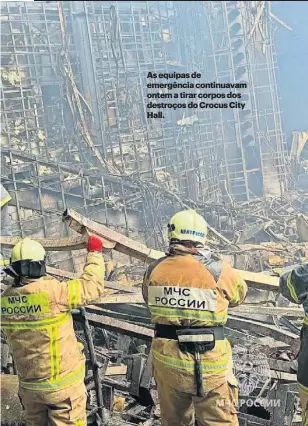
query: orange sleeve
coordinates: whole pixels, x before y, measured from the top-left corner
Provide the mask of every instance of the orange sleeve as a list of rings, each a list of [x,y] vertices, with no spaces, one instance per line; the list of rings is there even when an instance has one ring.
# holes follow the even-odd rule
[[[79,279],[75,279],[68,281],[61,282],[57,288],[55,294],[56,300],[62,311],[70,310],[79,308],[100,300],[104,290],[104,286],[105,266],[103,257],[101,253],[91,252],[87,256],[86,263],[83,271]]]
[[[223,292],[231,307],[239,306],[244,300],[246,296],[248,288],[246,283],[243,278],[241,278],[237,271],[228,264],[224,264],[223,268],[223,272],[220,277],[217,284],[218,286]]]

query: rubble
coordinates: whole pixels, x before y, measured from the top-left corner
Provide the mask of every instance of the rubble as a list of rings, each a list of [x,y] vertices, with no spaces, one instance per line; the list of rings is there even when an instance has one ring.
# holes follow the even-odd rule
[[[240,424],[264,424],[281,425],[281,413],[288,410],[292,411],[292,416],[296,418],[295,405],[291,410],[290,401],[297,402],[295,382],[296,382],[296,362],[292,362],[296,357],[300,346],[298,325],[299,318],[303,317],[303,311],[298,307],[279,307],[276,302],[268,306],[267,300],[251,305],[248,294],[248,302],[237,308],[231,309],[227,325],[227,333],[232,343],[234,352],[245,345],[247,338],[251,340],[251,345],[259,347],[259,352],[267,355],[266,361],[271,372],[269,382],[263,383],[263,396],[270,398],[270,393],[276,389],[280,399],[283,391],[283,401],[285,405],[278,410],[270,408],[268,412],[271,423],[261,420],[262,416],[256,416],[249,413],[249,407],[241,407]],[[129,335],[133,338],[137,337],[149,342],[153,335],[148,312],[145,307],[136,305],[140,300],[137,293],[128,295],[135,297],[134,305],[120,303],[110,304],[105,300],[103,305],[88,307],[89,322],[93,324],[104,323],[105,328]],[[252,250],[267,253],[261,265],[260,270],[267,269],[268,273],[274,265],[285,266],[301,260],[298,253],[306,255],[307,246],[268,242],[252,247],[248,245],[243,245],[237,249],[245,253]],[[267,294],[267,290],[278,292],[278,278],[274,276],[240,270],[243,277],[247,280],[249,287],[249,292],[259,289]],[[131,248],[136,251],[136,242],[127,239],[123,241],[118,235],[117,240],[117,249],[122,250],[125,243],[125,252]],[[88,231],[95,230],[102,238],[113,238],[98,224]],[[158,251],[153,254],[137,244],[141,250],[137,257],[142,256],[143,261],[149,261],[140,253],[148,253],[148,257],[156,258]],[[127,410],[128,416],[133,414],[136,422],[141,409]],[[269,335],[279,345],[268,344],[264,339]],[[278,253],[284,260],[273,262],[272,257]],[[141,376],[140,365],[137,369],[138,375],[137,383]],[[249,395],[253,399],[258,400],[257,395]],[[83,218],[79,217],[81,224],[85,224]],[[73,228],[79,229],[74,221]],[[137,359],[141,360],[143,355],[138,355]],[[228,255],[230,256],[230,247]]]
[[[264,413],[259,406],[254,414],[246,403],[242,404],[239,417],[241,425],[268,425],[280,426],[281,412],[272,407],[266,407],[272,393],[276,391],[283,402],[282,410],[292,412],[295,417],[299,412],[295,405],[291,408],[290,401],[297,402],[296,377],[296,357],[300,346],[299,333],[300,319],[304,317],[302,309],[294,305],[282,305],[277,298],[279,269],[296,262],[306,259],[308,250],[307,243],[261,242],[258,245],[250,233],[249,242],[227,246],[224,240],[212,244],[215,250],[220,251],[227,261],[236,266],[242,265],[261,272],[253,272],[242,269],[237,270],[249,285],[249,292],[245,303],[239,307],[230,309],[226,331],[234,352],[235,369],[242,374],[241,365],[237,353],[254,353],[253,369],[258,369],[258,358],[267,365],[269,375],[267,379],[261,375],[257,386],[250,396],[252,401],[259,402],[261,385]],[[78,338],[85,344],[87,357],[87,373],[86,382],[89,393],[89,423],[93,422],[97,415],[108,424],[112,422],[154,425],[160,420],[153,413],[157,398],[152,372],[150,345],[154,332],[150,319],[148,309],[144,306],[140,288],[142,267],[137,263],[126,270],[139,270],[140,279],[135,282],[128,280],[125,286],[118,281],[106,281],[106,292],[100,303],[88,307],[82,317],[77,312],[74,316]],[[46,246],[46,250],[79,250],[84,247],[88,235],[94,233],[103,239],[106,254],[112,249],[135,258],[144,263],[161,257],[164,253],[149,248],[69,209],[64,214],[64,219],[74,231],[79,233],[80,237],[75,236],[61,239],[39,240]],[[77,275],[48,266],[48,273],[63,278],[72,278]],[[18,240],[14,237],[1,237],[0,243],[5,247],[12,247]],[[272,219],[271,224],[274,234],[278,235],[279,224]],[[295,231],[298,216],[294,215],[292,225]],[[256,257],[260,260],[257,266],[253,263]],[[114,273],[110,278],[116,278],[118,274]],[[102,404],[106,409],[98,411]],[[1,372],[6,372],[4,363]],[[243,260],[248,254],[248,259]]]
[[[226,331],[233,347],[239,377],[248,379],[240,382],[241,400],[258,401],[259,406],[240,405],[240,426],[294,426],[299,424],[295,378],[300,329],[304,311],[277,295],[279,275],[294,265],[308,260],[308,131],[294,132],[290,153],[283,133],[273,55],[275,24],[292,29],[271,11],[270,2],[147,2],[117,2],[116,8],[108,2],[83,2],[2,2],[2,69],[3,127],[1,137],[1,177],[12,197],[9,207],[13,225],[13,237],[0,236],[0,246],[8,250],[23,236],[33,236],[41,242],[48,253],[48,273],[62,279],[75,279],[83,265],[87,236],[93,233],[103,239],[107,266],[106,290],[101,302],[75,315],[76,332],[86,351],[89,424],[95,424],[99,415],[108,425],[137,424],[152,426],[159,424],[159,407],[156,403],[155,385],[151,379],[150,343],[153,336],[153,328],[141,294],[142,277],[147,263],[164,255],[167,242],[163,230],[169,217],[179,209],[194,208],[205,217],[209,225],[209,247],[238,270],[249,286],[248,297],[242,306],[231,309]],[[243,94],[247,107],[243,114],[197,110],[190,116],[167,113],[163,121],[147,120],[144,101],[147,95],[145,73],[151,68],[162,73],[172,68],[187,69],[193,65],[206,81],[232,80],[252,83]],[[1,344],[1,369],[4,380],[16,385],[16,379],[6,343]],[[246,357],[257,374],[248,374],[240,360]],[[251,387],[257,377],[257,385],[249,396],[245,395],[244,385]],[[61,222],[62,211],[67,208],[65,222]],[[276,399],[282,403],[278,406],[268,404]],[[265,103],[264,93],[272,94]],[[0,283],[3,289],[10,282]]]
[[[1,375],[1,425],[6,426],[25,426],[25,415],[22,406],[18,397],[18,377],[15,375]]]

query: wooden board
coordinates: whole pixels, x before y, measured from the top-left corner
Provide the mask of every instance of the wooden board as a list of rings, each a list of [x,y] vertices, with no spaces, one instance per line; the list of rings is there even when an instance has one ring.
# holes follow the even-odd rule
[[[149,263],[154,260],[156,260],[164,256],[163,252],[150,249],[144,245],[129,238],[94,221],[84,217],[73,210],[69,209],[64,214],[65,219],[68,221],[69,226],[77,232],[81,233],[85,233],[85,228],[90,232],[116,243],[114,249],[118,251]],[[238,270],[238,271],[242,278],[246,280],[247,284],[254,288],[276,291],[279,289],[279,278],[260,273]]]
[[[123,375],[126,375],[127,373],[127,366],[123,364],[120,365],[110,366],[110,364],[107,368],[106,373],[105,371],[105,376]]]
[[[114,249],[120,252],[144,261],[150,262],[163,256],[165,253],[150,249],[144,245],[125,236],[105,226],[83,216],[71,209],[67,209],[63,216],[68,223],[69,227],[79,233],[84,234],[85,230],[96,235],[104,238],[110,242],[115,243]]]
[[[71,228],[83,235],[80,237],[71,237],[55,239],[36,239],[44,246],[47,251],[56,251],[75,250],[85,248],[87,239],[89,235],[94,234],[101,238],[103,241],[105,249],[114,249],[124,254],[131,256],[148,263],[158,259],[164,256],[163,252],[151,249],[146,246],[123,235],[105,226],[87,218],[70,209],[65,212],[65,218]],[[279,291],[279,278],[261,273],[251,272],[250,271],[238,270],[239,274],[247,283],[251,287],[264,290]],[[19,237],[6,237],[0,236],[0,244],[4,247],[11,248],[19,241]],[[52,275],[60,276],[71,279],[76,277],[74,274],[48,267],[47,272]]]
[[[34,239],[42,244],[46,251],[61,251],[76,250],[80,250],[86,248],[87,242],[87,237],[84,235],[80,236],[68,237],[51,239],[45,238],[36,238]],[[14,237],[0,236],[0,245],[5,248],[11,248],[15,246],[21,239],[20,237]]]

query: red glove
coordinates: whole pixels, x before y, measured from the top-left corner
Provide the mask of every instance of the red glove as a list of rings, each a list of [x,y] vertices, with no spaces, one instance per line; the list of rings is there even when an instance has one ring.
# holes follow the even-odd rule
[[[89,252],[102,252],[103,244],[103,243],[100,239],[93,235],[91,236],[90,236],[88,240],[88,244],[87,248]]]

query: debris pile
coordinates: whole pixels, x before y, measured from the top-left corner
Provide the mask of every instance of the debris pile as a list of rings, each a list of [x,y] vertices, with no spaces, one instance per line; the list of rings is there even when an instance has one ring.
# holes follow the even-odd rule
[[[308,236],[301,228],[301,221],[308,212],[308,196],[307,191],[301,190],[291,191],[281,197],[262,199],[256,199],[249,202],[238,203],[231,205],[214,205],[210,204],[204,208],[204,215],[213,227],[223,233],[238,244],[255,242],[253,243],[268,242],[303,242],[308,240]]]
[[[219,232],[210,226],[212,238],[209,243],[214,251],[219,252],[236,267],[249,285],[248,297],[242,306],[231,309],[226,329],[227,335],[233,347],[235,373],[240,385],[240,425],[267,425],[268,426],[300,425],[300,412],[296,385],[297,355],[299,348],[300,325],[303,312],[300,307],[287,303],[278,296],[278,277],[282,268],[308,259],[308,241],[301,242],[307,222],[306,209],[297,210],[295,206],[279,204],[277,199],[270,202],[257,203],[253,206],[242,206],[236,217],[233,209],[234,229],[242,229],[240,234],[227,243],[228,237],[222,235],[223,214],[220,218]],[[105,295],[100,303],[89,307],[83,312],[75,312],[74,318],[78,339],[84,343],[87,360],[86,384],[89,394],[87,407],[89,424],[94,424],[100,419],[106,424],[140,424],[150,426],[159,425],[159,408],[155,386],[152,376],[151,340],[154,334],[148,310],[143,303],[140,285],[145,263],[160,258],[165,253],[150,249],[144,245],[112,230],[69,209],[64,214],[64,218],[70,228],[82,235],[54,240],[40,240],[47,250],[79,250],[86,246],[86,235],[95,234],[103,239],[106,252],[113,250],[139,260],[139,263],[120,268],[110,268],[107,275]],[[2,374],[13,373],[11,361],[6,353],[4,344],[2,348]],[[61,278],[72,278],[75,274],[50,267],[47,272]],[[12,247],[16,242],[16,237],[2,237],[0,242],[3,247]],[[258,228],[253,228],[253,218],[259,217]]]
[[[258,272],[271,271],[271,273],[280,272],[282,268],[307,261],[308,255],[308,196],[307,191],[297,190],[286,194],[282,197],[267,199],[255,200],[248,203],[238,203],[232,206],[214,205],[206,207],[204,214],[212,226],[230,240],[227,246],[223,241],[211,243],[211,248],[226,256],[232,265],[238,268]]]

